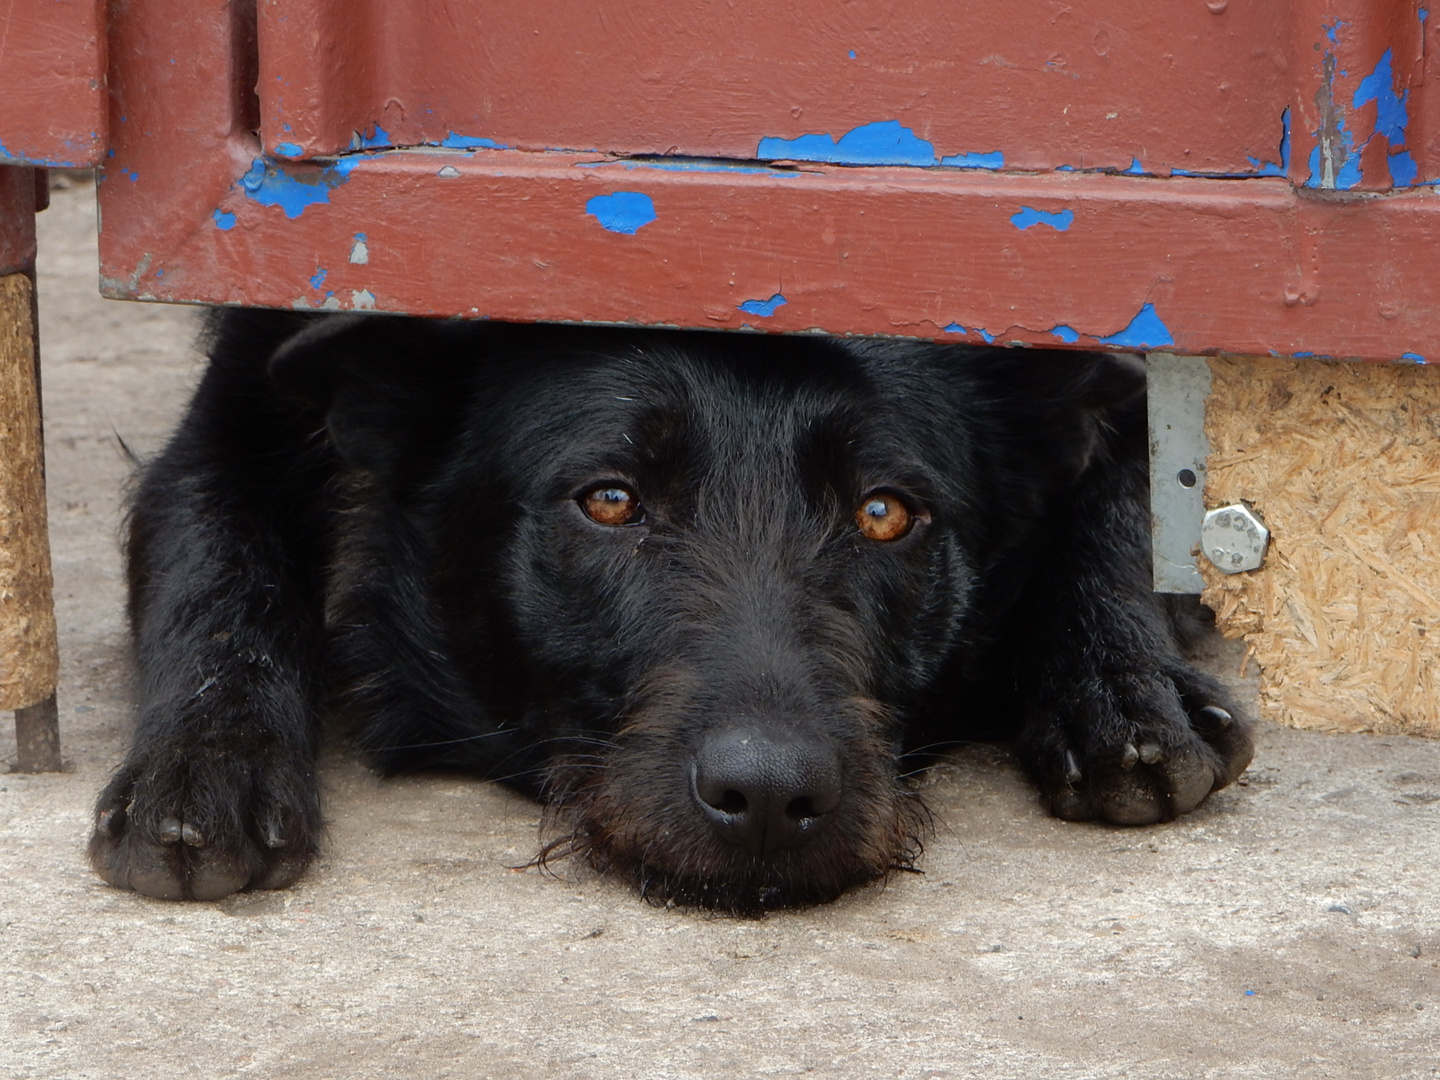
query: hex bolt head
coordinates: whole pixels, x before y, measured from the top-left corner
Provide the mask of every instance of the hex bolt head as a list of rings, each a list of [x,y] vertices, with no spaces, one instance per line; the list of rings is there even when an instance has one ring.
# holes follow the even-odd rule
[[[1262,565],[1269,538],[1269,532],[1257,512],[1243,502],[1210,510],[1205,514],[1201,529],[1201,550],[1214,566],[1224,573],[1230,574],[1257,569]]]

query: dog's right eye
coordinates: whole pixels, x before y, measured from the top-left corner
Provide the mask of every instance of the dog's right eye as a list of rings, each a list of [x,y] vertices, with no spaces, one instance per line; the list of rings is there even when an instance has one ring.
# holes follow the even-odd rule
[[[592,489],[580,496],[578,502],[582,510],[591,520],[606,526],[624,526],[638,524],[644,519],[644,511],[637,495],[626,488],[614,485],[603,485]]]

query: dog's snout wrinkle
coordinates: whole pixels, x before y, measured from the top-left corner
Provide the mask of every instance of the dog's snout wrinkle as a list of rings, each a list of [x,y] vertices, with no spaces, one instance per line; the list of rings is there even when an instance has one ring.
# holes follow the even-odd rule
[[[692,761],[692,787],[695,800],[719,836],[761,857],[802,846],[815,834],[825,817],[840,805],[843,789],[839,754],[835,749],[799,732],[776,737],[753,728],[729,728],[710,734]]]

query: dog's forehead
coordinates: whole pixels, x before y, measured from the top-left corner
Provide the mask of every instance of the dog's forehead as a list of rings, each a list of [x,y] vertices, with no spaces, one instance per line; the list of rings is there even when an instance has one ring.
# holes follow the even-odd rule
[[[560,346],[526,358],[522,383],[510,387],[508,414],[519,438],[563,442],[578,451],[601,444],[638,453],[675,440],[725,454],[770,456],[822,431],[859,443],[868,429],[885,430],[896,425],[897,403],[871,376],[863,359],[832,343],[802,339],[751,339],[747,336],[693,333],[640,339],[617,336],[580,349]]]

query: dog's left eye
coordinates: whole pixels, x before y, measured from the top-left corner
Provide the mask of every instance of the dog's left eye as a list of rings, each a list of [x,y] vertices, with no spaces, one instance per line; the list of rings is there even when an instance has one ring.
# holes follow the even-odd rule
[[[578,501],[582,511],[592,520],[605,526],[622,526],[638,524],[644,519],[644,511],[638,497],[634,492],[618,485],[601,485],[582,494]]]
[[[886,542],[900,539],[909,533],[915,521],[915,515],[897,495],[886,491],[876,491],[866,496],[855,511],[855,521],[862,534],[871,540]]]

